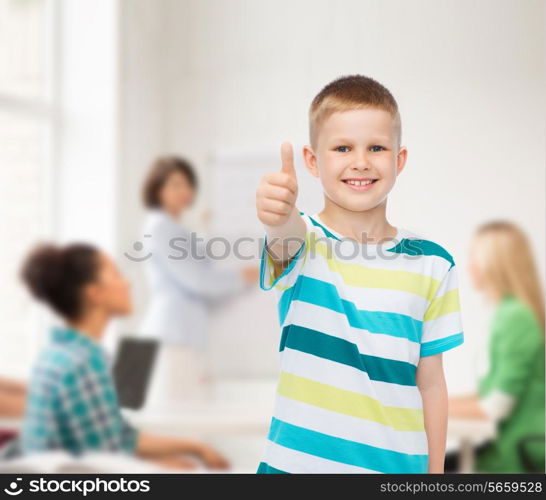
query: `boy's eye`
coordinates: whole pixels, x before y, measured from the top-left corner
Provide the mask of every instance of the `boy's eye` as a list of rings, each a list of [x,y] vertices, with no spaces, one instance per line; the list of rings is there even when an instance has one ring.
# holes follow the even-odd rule
[[[371,147],[370,150],[375,152],[384,150],[385,148],[383,146],[375,145]]]
[[[335,148],[335,151],[344,152],[348,152],[350,148],[347,146],[339,146]]]

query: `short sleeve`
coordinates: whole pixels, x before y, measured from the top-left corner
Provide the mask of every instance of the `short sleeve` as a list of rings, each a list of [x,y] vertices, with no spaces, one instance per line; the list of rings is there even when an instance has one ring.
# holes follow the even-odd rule
[[[531,312],[518,307],[497,319],[495,328],[500,329],[492,337],[496,343],[491,351],[495,358],[490,364],[496,368],[487,375],[487,393],[482,392],[483,397],[495,390],[516,397],[521,396],[527,385],[535,365],[534,361],[541,348],[541,333]]]
[[[464,342],[458,287],[458,283],[457,268],[452,265],[442,279],[424,315],[421,340],[420,357],[428,356],[438,354],[458,346]]]
[[[292,287],[295,283],[303,267],[308,253],[310,233],[306,215],[301,214],[306,224],[306,234],[305,239],[296,253],[290,260],[288,264],[279,276],[275,276],[276,271],[272,258],[267,249],[268,242],[266,235],[261,253],[260,272],[260,287],[264,290],[270,290],[275,287],[275,289],[282,291]]]

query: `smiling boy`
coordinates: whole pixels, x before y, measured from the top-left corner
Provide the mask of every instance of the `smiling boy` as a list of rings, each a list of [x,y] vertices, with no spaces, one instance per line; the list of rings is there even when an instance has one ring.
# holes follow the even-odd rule
[[[369,77],[354,75],[337,79],[322,89],[314,99],[309,110],[310,144],[302,149],[307,170],[321,181],[324,193],[324,208],[317,214],[309,216],[295,208],[298,188],[291,144],[283,143],[281,171],[265,175],[256,194],[257,213],[267,232],[262,255],[260,285],[265,291],[275,287],[279,301],[281,369],[272,421],[259,473],[443,473],[447,420],[447,395],[441,353],[463,343],[455,263],[443,247],[390,224],[386,216],[387,198],[406,162],[407,149],[401,145],[401,121],[396,101],[385,87]]]

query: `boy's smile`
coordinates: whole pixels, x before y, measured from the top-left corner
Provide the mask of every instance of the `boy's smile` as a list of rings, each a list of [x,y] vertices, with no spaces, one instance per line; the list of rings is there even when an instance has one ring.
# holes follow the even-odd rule
[[[346,184],[352,189],[359,191],[365,191],[371,188],[372,184],[376,182],[378,179],[366,178],[350,178],[341,180]]]
[[[312,174],[321,179],[327,202],[331,202],[345,209],[358,212],[367,211],[385,203],[388,195],[395,183],[397,177],[404,167],[406,155],[406,148],[400,148],[398,143],[399,139],[395,121],[389,112],[374,108],[366,108],[334,113],[324,120],[320,128],[313,151],[307,151],[306,156],[307,165]]]

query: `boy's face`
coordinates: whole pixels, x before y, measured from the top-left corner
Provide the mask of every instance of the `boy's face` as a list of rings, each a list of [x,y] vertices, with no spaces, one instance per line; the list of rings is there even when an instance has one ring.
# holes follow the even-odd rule
[[[304,156],[308,170],[321,180],[325,194],[330,201],[343,208],[353,211],[367,211],[385,203],[388,195],[395,183],[397,177],[404,167],[408,151],[403,147],[399,148],[395,121],[389,112],[380,109],[368,108],[334,113],[324,121],[319,130],[314,148],[306,146],[304,150]]]

